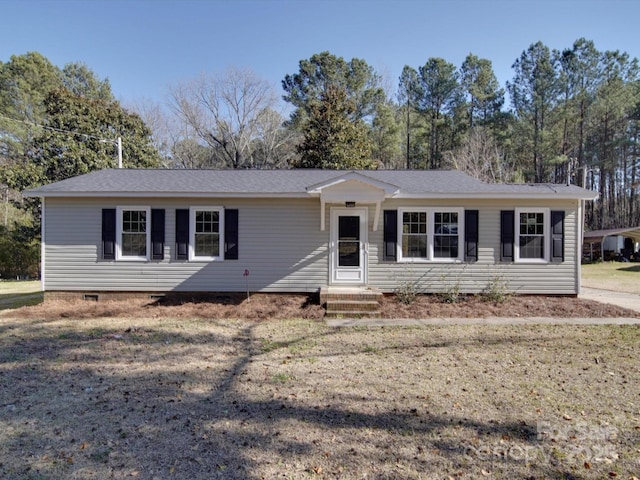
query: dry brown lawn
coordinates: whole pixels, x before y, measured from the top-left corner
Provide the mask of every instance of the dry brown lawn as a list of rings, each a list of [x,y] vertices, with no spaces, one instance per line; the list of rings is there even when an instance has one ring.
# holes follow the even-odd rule
[[[71,301],[53,300],[12,310],[10,314],[15,317],[32,318],[79,318],[86,319],[115,316],[133,318],[144,317],[169,318],[240,319],[256,321],[272,319],[302,318],[322,320],[326,311],[320,305],[317,296],[277,294],[253,294],[248,301],[245,294],[226,294],[218,297],[202,296],[188,299],[168,297],[154,301],[141,299],[124,301]],[[467,318],[490,317],[595,317],[638,317],[638,312],[607,304],[573,297],[518,296],[506,297],[502,302],[488,301],[480,296],[459,296],[455,303],[444,301],[442,297],[431,295],[417,296],[414,302],[408,305],[398,302],[394,295],[385,296],[381,304],[381,318],[445,318],[456,317]]]
[[[640,294],[640,263],[616,262],[599,262],[597,263],[582,265],[582,285],[588,287],[596,288],[629,293]]]
[[[332,479],[462,479],[489,478],[568,479],[633,478],[640,470],[640,364],[638,360],[639,326],[480,326],[328,328],[319,318],[319,307],[297,296],[255,296],[250,301],[213,306],[207,303],[151,305],[54,302],[0,314],[0,477],[11,479],[99,479],[122,478],[161,479]],[[523,297],[528,312],[544,299]],[[238,315],[243,311],[260,312],[252,321]]]

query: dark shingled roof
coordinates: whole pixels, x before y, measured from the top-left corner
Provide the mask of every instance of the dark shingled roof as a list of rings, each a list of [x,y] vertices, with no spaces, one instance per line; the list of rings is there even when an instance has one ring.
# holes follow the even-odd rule
[[[297,169],[293,170],[217,170],[157,169],[109,169],[90,173],[25,191],[25,196],[56,197],[144,196],[172,197],[185,196],[213,196],[293,197],[306,196],[309,187],[327,182],[354,173],[363,177],[393,185],[398,188],[398,197],[469,197],[476,196],[485,198],[498,197],[555,197],[593,199],[598,194],[578,187],[553,184],[488,184],[459,171],[423,170],[366,170],[354,171]]]

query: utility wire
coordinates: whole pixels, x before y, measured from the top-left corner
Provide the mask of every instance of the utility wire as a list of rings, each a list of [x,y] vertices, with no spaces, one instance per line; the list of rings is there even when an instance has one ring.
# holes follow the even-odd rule
[[[66,130],[44,125],[39,124],[30,121],[11,118],[0,114],[0,118],[11,121],[42,128],[46,130],[54,131],[60,133],[62,133],[94,139],[104,142],[108,142],[116,145],[118,140],[112,139],[108,139],[89,134],[79,132],[70,130]]]

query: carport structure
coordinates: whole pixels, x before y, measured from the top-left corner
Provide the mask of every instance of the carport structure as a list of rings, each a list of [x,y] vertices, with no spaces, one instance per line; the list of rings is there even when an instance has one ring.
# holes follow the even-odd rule
[[[604,243],[606,238],[612,236],[617,236],[619,235],[633,239],[634,243],[640,242],[640,226],[635,227],[612,229],[596,230],[583,233],[583,244],[589,243],[590,247],[590,256],[593,260],[593,244],[597,243],[601,243],[601,257],[604,261]]]

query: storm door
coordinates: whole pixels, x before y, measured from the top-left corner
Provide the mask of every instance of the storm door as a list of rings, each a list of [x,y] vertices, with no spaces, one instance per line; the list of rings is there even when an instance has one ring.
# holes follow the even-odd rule
[[[367,209],[341,208],[332,210],[331,233],[331,284],[366,284],[367,262]]]

